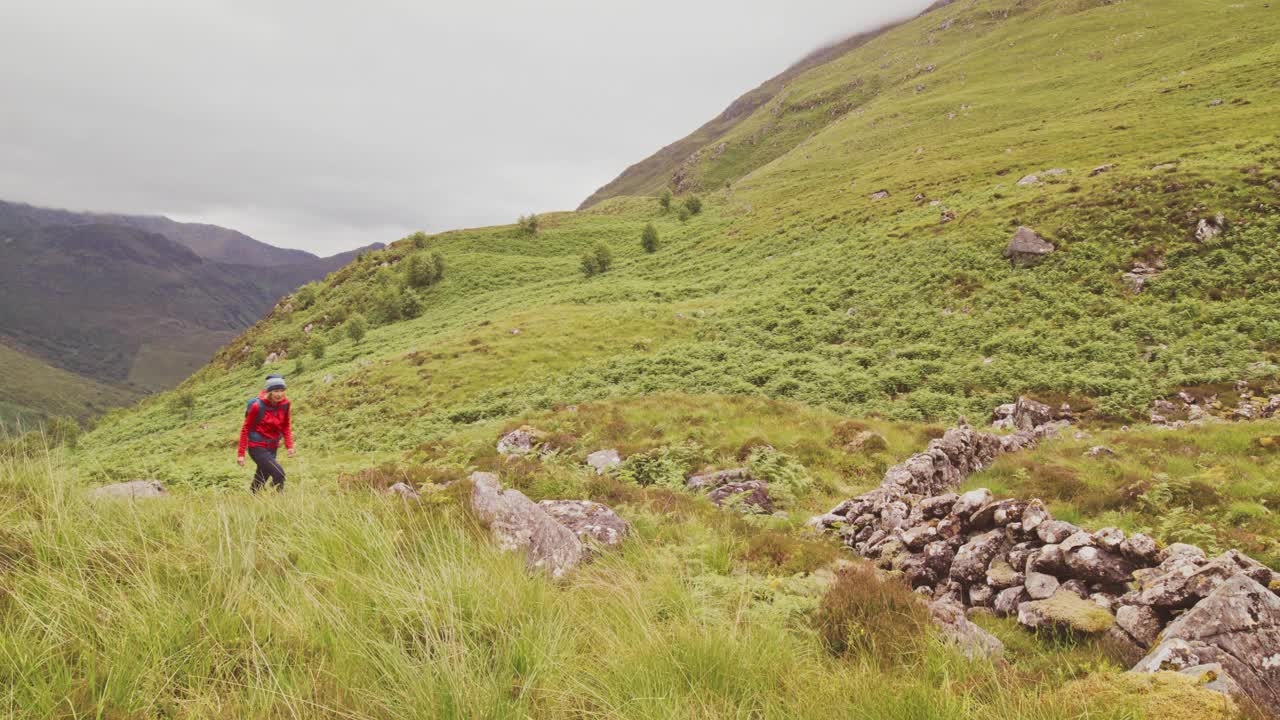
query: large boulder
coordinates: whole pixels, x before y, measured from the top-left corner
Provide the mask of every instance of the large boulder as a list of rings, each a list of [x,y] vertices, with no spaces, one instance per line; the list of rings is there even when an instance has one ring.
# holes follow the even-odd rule
[[[1051,243],[1047,241],[1032,229],[1024,226],[1019,228],[1004,251],[1003,256],[1011,261],[1015,267],[1031,267],[1042,261],[1045,256],[1055,251],[1056,247]]]
[[[154,480],[136,480],[98,487],[90,491],[89,496],[96,499],[144,499],[160,497],[168,494],[161,482]]]
[[[556,520],[547,512],[516,489],[503,490],[495,474],[478,472],[471,475],[473,489],[470,500],[471,507],[480,521],[488,528],[493,538],[503,550],[525,552],[527,568],[547,571],[553,578],[560,578],[572,571],[583,560],[584,548],[576,534]]]
[[[1114,625],[1115,619],[1109,611],[1095,603],[1067,590],[1060,589],[1048,599],[1024,602],[1018,606],[1018,623],[1033,629],[1046,628],[1060,628],[1069,629],[1082,634],[1098,634],[1106,632]]]
[[[1219,663],[1245,694],[1260,707],[1275,710],[1280,708],[1280,598],[1253,579],[1243,574],[1238,574],[1217,587],[1211,594],[1166,627],[1160,637],[1161,642],[1133,668],[1135,672],[1153,672],[1161,670],[1180,670],[1210,663]]]
[[[631,532],[631,525],[608,507],[599,503],[583,500],[542,500],[537,505],[553,518],[576,534],[587,547],[598,546],[610,548],[621,544]]]

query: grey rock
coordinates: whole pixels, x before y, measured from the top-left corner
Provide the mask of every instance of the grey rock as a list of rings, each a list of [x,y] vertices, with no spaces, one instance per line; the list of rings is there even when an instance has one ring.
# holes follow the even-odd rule
[[[995,591],[989,586],[985,584],[975,584],[969,588],[969,604],[974,607],[988,607],[993,603],[995,595]]]
[[[1117,167],[1115,163],[1107,163],[1094,168],[1089,174],[1089,177],[1094,177],[1101,174],[1109,172]]]
[[[957,516],[966,520],[976,511],[992,502],[994,498],[991,492],[985,488],[980,488],[961,494],[953,506],[952,513]]]
[[[1035,600],[1045,599],[1053,596],[1058,590],[1061,582],[1054,576],[1038,572],[1031,572],[1026,575],[1024,586],[1027,596]]]
[[[588,455],[586,459],[587,464],[596,470],[597,475],[604,475],[607,471],[620,465],[621,461],[620,455],[616,449],[598,450]]]
[[[1035,551],[1028,557],[1025,568],[1025,573],[1039,572],[1056,576],[1066,573],[1065,556],[1060,545],[1051,544],[1043,546]]]
[[[1081,580],[1072,578],[1067,580],[1061,584],[1060,589],[1070,592],[1083,599],[1089,599],[1091,594],[1089,586]]]
[[[1005,559],[997,558],[989,564],[986,574],[986,584],[997,590],[1002,590],[1023,585],[1025,578],[1024,574],[1016,569]]]
[[[1123,630],[1144,649],[1153,646],[1164,624],[1159,614],[1150,607],[1141,605],[1122,605],[1115,612],[1117,625]]]
[[[553,518],[574,533],[587,548],[596,547],[610,548],[620,545],[629,535],[631,531],[630,524],[608,507],[599,503],[583,500],[542,500],[537,505]]]
[[[1085,545],[1069,549],[1064,549],[1064,556],[1067,567],[1073,577],[1086,583],[1108,585],[1120,585],[1130,580],[1135,567],[1121,555],[1090,545]]]
[[[1220,586],[1209,596],[1168,625],[1160,637],[1161,642],[1133,668],[1137,672],[1153,672],[1165,669],[1180,670],[1210,663],[1219,663],[1247,697],[1263,708],[1280,708],[1280,598],[1246,575],[1237,575]]]
[[[971,622],[966,616],[964,608],[960,604],[943,600],[936,600],[929,605],[932,619],[941,631],[943,637],[957,646],[968,659],[996,659],[1003,655],[1003,645],[1000,640]]]
[[[403,482],[397,482],[386,489],[384,493],[390,495],[392,494],[397,495],[406,500],[411,500],[415,501],[420,499],[420,494],[411,486]]]
[[[1055,520],[1050,520],[1039,525],[1036,530],[1037,535],[1040,540],[1047,544],[1056,544],[1061,543],[1076,533],[1080,531],[1078,527],[1065,521]]]
[[[1001,591],[996,595],[992,606],[995,613],[998,617],[1005,617],[1011,615],[1016,614],[1018,606],[1022,603],[1030,599],[1023,586],[1016,586]]]
[[[96,499],[149,499],[168,495],[167,491],[159,481],[153,480],[136,480],[102,486],[89,491],[89,497]]]
[[[971,584],[984,581],[988,564],[1004,549],[1005,541],[1002,531],[993,530],[974,537],[962,546],[957,552],[950,571],[950,577],[960,582]]]
[[[1003,254],[1005,258],[1010,259],[1014,266],[1023,267],[1031,267],[1042,261],[1045,256],[1055,251],[1056,247],[1030,228],[1026,227],[1020,227],[1008,244]]]
[[[925,518],[939,519],[944,517],[951,513],[953,508],[960,497],[953,492],[926,498],[918,504]]]
[[[1144,534],[1135,533],[1124,540],[1120,547],[1120,552],[1126,557],[1133,561],[1142,565],[1149,565],[1154,563],[1159,552],[1158,546],[1155,540]]]
[[[584,548],[576,535],[516,489],[503,490],[495,474],[478,472],[471,475],[473,486],[470,504],[480,522],[487,527],[500,548],[505,551],[519,551],[525,554],[527,567],[531,570],[543,570],[555,578],[565,577],[583,560]]]
[[[1037,498],[1028,502],[1023,510],[1020,522],[1024,531],[1029,532],[1036,532],[1038,538],[1038,528],[1045,523],[1053,520],[1052,516],[1042,501]]]
[[[1195,237],[1198,241],[1205,242],[1213,239],[1222,234],[1226,226],[1226,220],[1224,215],[1218,214],[1211,218],[1203,218],[1198,221],[1195,231]]]
[[[871,200],[876,201],[888,198],[890,195],[889,191],[883,189],[869,195]]]
[[[932,542],[938,538],[938,532],[935,526],[930,524],[922,524],[908,529],[902,533],[901,540],[908,549],[914,552],[919,552],[928,544]]]
[[[497,446],[498,453],[505,456],[512,456],[525,455],[533,451],[544,435],[542,432],[528,426],[524,426],[508,433],[499,440]]]
[[[1085,456],[1093,458],[1108,456],[1115,456],[1116,454],[1112,449],[1106,446],[1099,445],[1091,447],[1085,452]]]
[[[1095,531],[1092,536],[1094,542],[1100,547],[1111,552],[1119,552],[1122,545],[1126,539],[1123,531],[1118,528],[1112,527],[1107,527]]]

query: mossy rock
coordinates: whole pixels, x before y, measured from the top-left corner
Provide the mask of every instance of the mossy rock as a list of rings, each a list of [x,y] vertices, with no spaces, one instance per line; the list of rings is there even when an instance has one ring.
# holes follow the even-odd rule
[[[1032,601],[1021,604],[1018,610],[1018,622],[1031,628],[1066,628],[1084,634],[1099,634],[1107,631],[1114,625],[1115,619],[1111,612],[1091,601],[1082,598],[1068,590],[1059,589],[1054,595],[1044,600]]]
[[[1098,673],[1067,684],[1058,693],[1064,704],[1072,707],[1086,697],[1095,705],[1129,707],[1142,717],[1164,720],[1227,720],[1238,717],[1238,707],[1229,696],[1206,689],[1194,678],[1174,672],[1149,673]]]

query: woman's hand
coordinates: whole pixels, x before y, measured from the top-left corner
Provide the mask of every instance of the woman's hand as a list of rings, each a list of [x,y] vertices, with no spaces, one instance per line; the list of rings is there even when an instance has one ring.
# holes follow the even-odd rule
[[[295,449],[293,448],[287,448],[287,455],[292,458],[295,454]]]
[[[245,465],[245,458],[242,456],[238,456],[237,459],[237,464],[242,467],[246,466]]]

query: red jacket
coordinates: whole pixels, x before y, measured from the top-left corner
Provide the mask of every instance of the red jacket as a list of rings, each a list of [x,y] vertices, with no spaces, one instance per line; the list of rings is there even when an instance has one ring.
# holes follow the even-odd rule
[[[276,404],[271,404],[265,391],[256,399],[248,403],[244,422],[240,435],[238,450],[238,457],[244,457],[248,447],[257,447],[273,449],[277,448],[282,437],[287,448],[291,450],[294,446],[291,429],[290,412],[290,404],[287,398]]]

